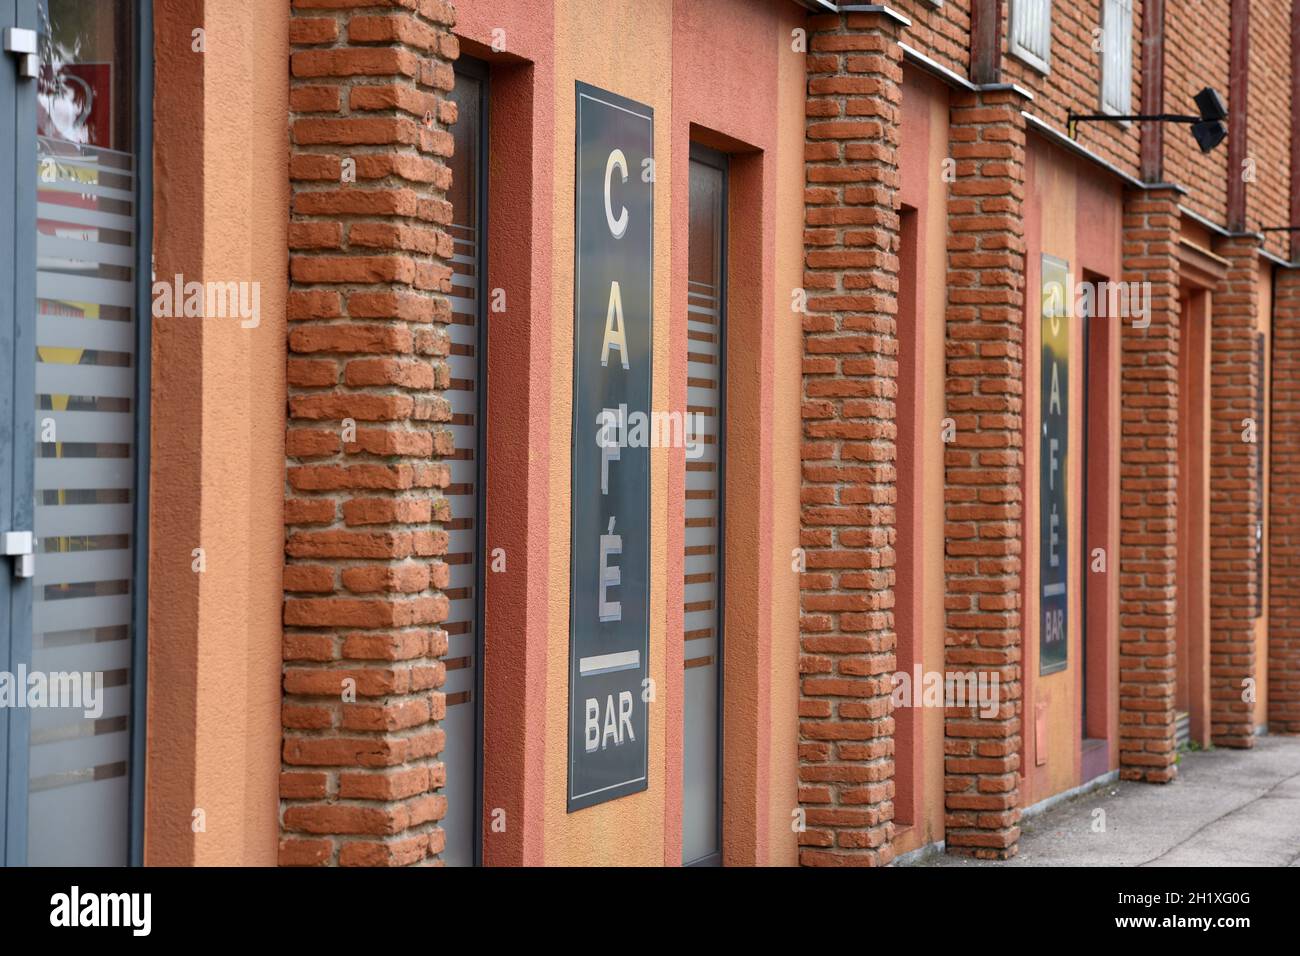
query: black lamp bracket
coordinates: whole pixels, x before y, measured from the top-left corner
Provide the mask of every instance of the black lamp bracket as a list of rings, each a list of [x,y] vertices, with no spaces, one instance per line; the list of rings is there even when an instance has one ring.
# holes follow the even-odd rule
[[[1194,124],[1201,121],[1202,117],[1196,115],[1167,113],[1153,114],[1129,114],[1125,115],[1096,113],[1092,114],[1078,114],[1071,112],[1068,116],[1068,127],[1069,135],[1072,140],[1077,138],[1077,122],[1082,121],[1144,121],[1167,122]]]

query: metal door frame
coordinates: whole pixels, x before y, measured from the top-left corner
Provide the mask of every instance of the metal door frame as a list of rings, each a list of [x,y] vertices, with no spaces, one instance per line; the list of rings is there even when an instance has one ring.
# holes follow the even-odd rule
[[[485,592],[487,579],[486,544],[486,445],[488,313],[487,308],[488,285],[487,272],[489,209],[488,205],[490,72],[488,63],[469,56],[463,56],[453,64],[454,71],[479,81],[478,173],[476,187],[476,201],[479,213],[476,272],[476,301],[478,312],[476,319],[476,461],[475,558],[475,638],[472,653],[476,668],[473,686],[474,718],[474,802],[472,842],[474,866],[483,866],[484,751]]]
[[[13,150],[0,157],[0,188],[11,195],[13,215],[5,259],[13,264],[0,275],[0,291],[8,308],[0,344],[13,389],[0,400],[0,462],[10,492],[0,506],[0,531],[34,529],[35,352],[34,347],[36,260],[34,237],[36,229],[36,156],[35,79],[19,79],[14,58],[4,53],[0,68],[0,115],[11,127]],[[29,714],[26,708],[16,707],[0,712],[0,770],[4,799],[0,803],[0,857],[7,866],[26,863]],[[10,561],[0,559],[0,594],[4,614],[0,624],[0,660],[11,675],[31,657],[33,580],[15,579]],[[36,0],[3,0],[0,15],[3,25],[38,30]]]
[[[725,541],[726,493],[727,375],[727,312],[730,188],[729,155],[693,141],[689,148],[687,192],[689,205],[689,162],[694,161],[719,170],[722,179],[719,241],[718,334],[718,477],[717,540],[718,555],[716,589],[717,612],[716,635],[716,764],[716,813],[718,841],[717,851],[683,865],[692,866],[722,866],[725,837],[723,812],[725,777],[724,721],[725,717],[725,658],[724,654],[726,555]],[[683,739],[685,735],[685,698],[683,685]]]
[[[152,0],[136,0],[135,105],[137,120],[135,129],[137,246],[136,251],[136,365],[137,369],[135,445],[136,461],[133,605],[132,662],[131,753],[128,837],[130,866],[143,866],[147,701],[148,641],[148,600],[151,403],[151,360],[152,322],[151,293],[153,270],[153,103],[154,77]]]
[[[0,496],[0,530],[34,529],[36,242],[18,242],[17,236],[35,236],[37,216],[35,80],[18,80],[14,61],[6,54],[0,70],[0,126],[12,120],[14,150],[0,154],[0,189],[12,194],[14,216],[10,236],[0,229],[0,261],[12,260],[14,270],[0,270],[0,303],[8,304],[12,327],[0,315],[0,368],[12,371],[13,393],[0,395],[0,476],[9,476],[10,497]],[[136,84],[135,121],[136,236],[135,275],[136,342],[135,455],[131,653],[130,773],[127,830],[129,864],[143,864],[148,580],[148,533],[151,349],[153,32],[151,0],[136,0],[135,44],[132,65]],[[0,710],[0,864],[26,865],[30,716],[25,708]],[[33,583],[18,585],[6,560],[0,570],[0,663],[14,674],[19,663],[31,662]],[[13,25],[39,31],[39,0],[0,0],[0,27]],[[20,350],[29,351],[28,360],[20,360]]]

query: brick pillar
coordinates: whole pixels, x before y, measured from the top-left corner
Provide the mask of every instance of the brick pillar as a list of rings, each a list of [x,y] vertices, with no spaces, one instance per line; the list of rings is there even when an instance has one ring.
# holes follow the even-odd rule
[[[1289,268],[1276,271],[1273,307],[1271,403],[1270,528],[1268,710],[1270,732],[1300,734],[1300,268]]]
[[[1236,236],[1224,241],[1216,251],[1230,262],[1227,274],[1214,291],[1211,336],[1210,492],[1211,738],[1217,746],[1252,747],[1255,741],[1254,703],[1243,700],[1246,680],[1256,678],[1255,624],[1259,594],[1256,527],[1262,490],[1257,469],[1258,444],[1246,443],[1244,419],[1258,419],[1263,385],[1257,371],[1255,337],[1258,319],[1258,239],[1252,236]],[[1262,437],[1263,422],[1256,422],[1257,438]]]
[[[1164,783],[1175,777],[1175,640],[1177,532],[1177,445],[1179,313],[1177,244],[1179,231],[1178,188],[1126,191],[1124,202],[1124,282],[1150,282],[1150,326],[1141,329],[1129,319],[1122,322],[1120,609],[1120,763],[1122,778]]]
[[[447,466],[436,459],[451,452],[446,388],[451,240],[442,228],[451,219],[446,193],[454,107],[438,95],[453,87],[452,9],[440,0],[423,0],[416,9],[354,11],[343,1],[324,7],[296,7],[291,22],[291,196],[286,524],[281,864],[400,865],[435,860],[443,845],[442,742],[445,633],[437,626],[447,613],[445,548]]]
[[[801,584],[800,800],[808,819],[799,860],[806,865],[884,865],[893,858],[893,725],[890,676],[896,668],[894,629],[897,339],[896,335],[899,211],[897,153],[901,115],[901,51],[897,43],[900,21],[891,14],[882,12],[809,18],[804,285],[808,295],[804,342],[801,542],[807,561]]]
[[[995,717],[981,718],[976,706],[946,709],[945,727],[946,844],[950,853],[1001,860],[1016,855],[1019,835],[1019,780],[1022,721],[1022,522],[1025,259],[1023,224],[1025,137],[1022,95],[1011,88],[988,88],[980,92],[952,94],[950,140],[957,175],[949,190],[946,406],[956,432],[946,451],[945,488],[946,594],[945,671],[976,674],[999,680],[1001,704]]]

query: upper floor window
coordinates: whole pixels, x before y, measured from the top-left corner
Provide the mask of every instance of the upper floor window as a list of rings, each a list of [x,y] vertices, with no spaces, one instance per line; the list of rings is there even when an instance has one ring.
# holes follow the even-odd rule
[[[1121,115],[1131,113],[1133,0],[1102,0],[1101,95],[1100,107],[1103,112]]]
[[[1045,75],[1050,69],[1051,0],[1012,0],[1010,10],[1009,53]]]

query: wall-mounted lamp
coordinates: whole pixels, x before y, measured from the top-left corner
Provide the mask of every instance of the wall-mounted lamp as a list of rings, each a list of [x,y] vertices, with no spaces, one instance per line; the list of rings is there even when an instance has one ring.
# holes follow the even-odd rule
[[[1077,133],[1077,122],[1082,121],[1107,121],[1122,120],[1187,123],[1191,125],[1194,138],[1202,152],[1208,153],[1227,136],[1227,128],[1223,121],[1228,115],[1221,97],[1214,89],[1207,87],[1195,95],[1194,100],[1199,111],[1198,115],[1178,114],[1141,114],[1125,115],[1103,114],[1068,114],[1068,129],[1070,138],[1075,140]]]

